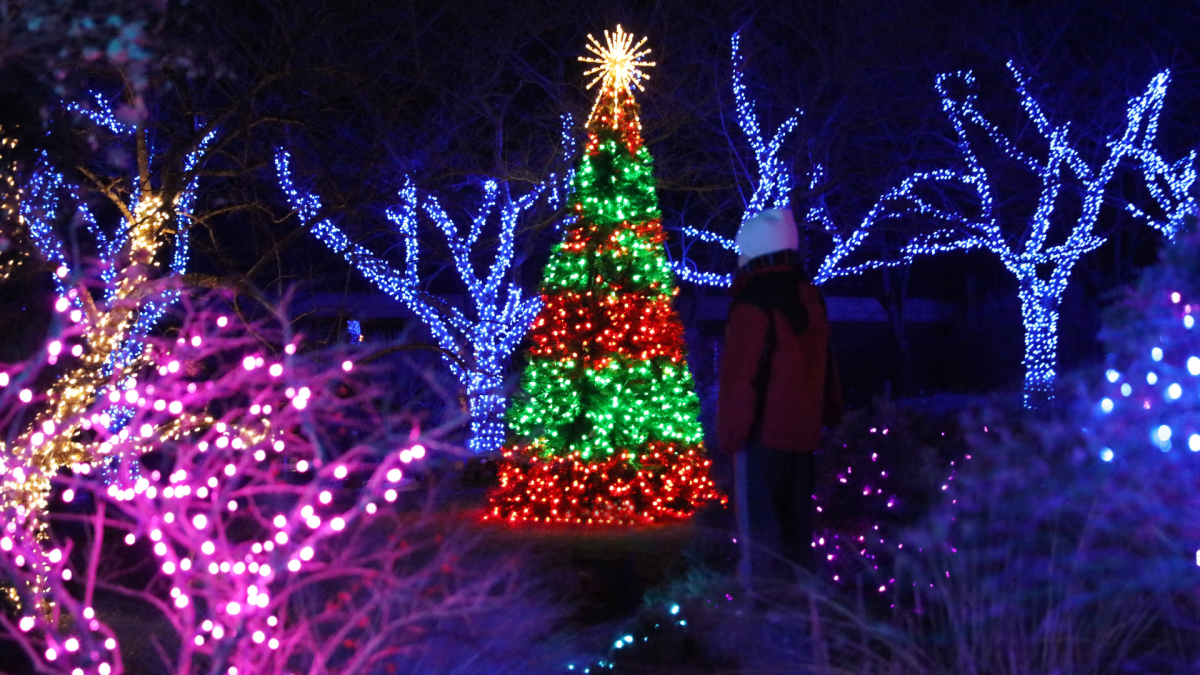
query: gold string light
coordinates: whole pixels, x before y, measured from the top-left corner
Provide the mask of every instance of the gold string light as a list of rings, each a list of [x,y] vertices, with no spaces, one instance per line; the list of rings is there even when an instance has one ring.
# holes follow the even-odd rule
[[[3,164],[2,188],[4,193],[0,197],[0,216],[7,224],[17,215],[17,207],[20,191],[16,183],[16,161],[9,155],[0,160]],[[18,245],[18,232],[0,232],[0,237],[9,240],[7,246],[10,250],[0,249],[0,255],[7,253],[6,259],[0,260],[0,282],[9,278],[14,270],[20,265],[27,256],[27,252]],[[0,126],[0,152],[8,153],[17,147],[17,139],[2,136],[4,129]]]

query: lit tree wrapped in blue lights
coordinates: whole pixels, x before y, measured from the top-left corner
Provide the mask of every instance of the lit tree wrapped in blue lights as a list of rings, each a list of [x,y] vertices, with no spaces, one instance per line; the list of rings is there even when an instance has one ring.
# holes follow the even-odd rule
[[[909,264],[918,255],[979,248],[993,252],[1017,279],[1025,329],[1025,404],[1032,408],[1053,398],[1057,356],[1057,329],[1060,303],[1074,265],[1084,255],[1104,244],[1107,238],[1096,230],[1105,198],[1114,196],[1109,187],[1122,164],[1139,166],[1154,203],[1153,214],[1128,203],[1127,211],[1172,238],[1182,219],[1196,211],[1195,199],[1188,193],[1195,180],[1194,153],[1169,165],[1155,147],[1158,123],[1169,81],[1168,70],[1154,76],[1143,93],[1129,100],[1125,125],[1102,146],[1106,155],[1095,165],[1090,164],[1068,138],[1070,123],[1055,125],[1028,89],[1027,78],[1009,62],[1023,109],[1047,147],[1042,158],[1022,150],[1015,138],[1007,136],[978,109],[975,79],[970,71],[938,76],[937,89],[964,162],[963,167],[914,173],[885,195],[859,227],[847,237],[835,237],[835,250],[824,260],[816,278],[821,281],[885,266]],[[981,130],[1004,156],[1031,174],[1041,183],[1034,211],[1013,226],[998,214],[995,176],[984,166],[971,141],[969,129]],[[934,222],[936,229],[919,232],[889,257],[864,260],[855,254],[868,249],[862,244],[880,221],[910,217]],[[1077,217],[1058,210],[1068,172],[1078,184],[1081,203]],[[951,87],[966,91],[957,98]]]
[[[795,130],[802,112],[798,110],[780,125],[769,142],[764,140],[754,101],[746,95],[745,57],[740,52],[740,32],[731,37],[733,86],[739,127],[745,135],[753,151],[757,177],[751,197],[746,203],[741,222],[745,222],[767,208],[788,208],[793,181],[791,170],[778,156],[787,135]],[[732,275],[694,270],[688,261],[685,248],[684,258],[671,264],[680,280],[706,285],[729,287],[732,283]],[[738,249],[734,241],[715,233],[687,226],[681,229],[685,236],[716,244],[737,255]],[[819,182],[822,170],[818,165],[812,175],[812,184]]]
[[[544,198],[551,208],[557,208],[564,197],[573,172],[553,174],[520,197],[514,197],[507,181],[486,180],[479,208],[466,228],[461,228],[447,213],[434,194],[420,195],[410,178],[399,193],[399,203],[388,211],[388,217],[404,244],[405,258],[401,270],[354,241],[328,218],[320,218],[321,199],[298,189],[292,178],[289,153],[280,151],[275,159],[279,182],[304,225],[327,246],[360,271],[376,287],[410,309],[429,328],[442,351],[443,358],[466,391],[471,413],[470,450],[476,454],[500,449],[505,437],[504,415],[508,401],[503,382],[513,350],[526,333],[541,307],[541,297],[527,294],[511,276],[518,222]],[[446,303],[424,290],[418,269],[420,262],[419,226],[423,215],[432,221],[450,247],[458,277],[467,290],[468,309],[463,310]],[[498,220],[497,247],[484,240],[481,235],[491,220]],[[573,155],[568,118],[564,118],[564,155]],[[487,253],[495,254],[486,274],[481,277],[475,269]]]
[[[90,295],[79,291],[85,276],[84,261],[68,261],[63,240],[55,229],[59,200],[65,191],[76,191],[61,174],[51,168],[43,154],[27,185],[28,197],[20,203],[20,214],[39,253],[56,271],[54,278],[61,312],[74,307],[92,320],[107,307],[119,315],[108,318],[107,330],[122,325],[112,353],[106,355],[102,369],[105,375],[129,366],[142,352],[141,342],[179,295],[178,290],[161,281],[185,274],[190,255],[189,232],[198,184],[197,170],[217,132],[215,128],[202,130],[198,142],[174,173],[155,166],[144,127],[120,123],[106,101],[96,94],[93,105],[67,104],[68,109],[82,115],[129,146],[138,173],[125,184],[104,183],[99,177],[89,176],[122,215],[122,225],[109,234],[98,223],[85,202],[78,202],[77,212],[95,241],[97,259],[114,262],[99,271],[103,286],[101,304],[96,306]],[[165,243],[171,246],[171,259],[164,272],[149,273],[149,269],[164,266],[155,257]],[[148,280],[156,284],[153,290],[143,286]]]
[[[1153,204],[1149,211],[1125,202],[1127,212],[1172,238],[1181,220],[1197,208],[1189,191],[1195,181],[1194,153],[1170,165],[1155,147],[1158,123],[1169,81],[1169,70],[1158,74],[1127,106],[1125,127],[1103,144],[1108,154],[1093,166],[1069,140],[1069,124],[1055,125],[1029,90],[1027,78],[1009,62],[1022,107],[1047,149],[1041,158],[1025,151],[1014,137],[1007,136],[978,109],[975,79],[971,71],[940,75],[936,86],[964,163],[963,167],[913,173],[880,197],[855,228],[840,228],[820,201],[807,211],[806,220],[832,237],[833,249],[821,263],[813,280],[818,284],[873,269],[910,264],[917,256],[977,248],[993,251],[1017,278],[1025,328],[1025,404],[1034,407],[1052,398],[1056,371],[1059,306],[1076,261],[1105,243],[1107,237],[1096,230],[1105,197],[1114,197],[1110,187],[1120,168],[1132,165],[1140,169]],[[792,176],[777,156],[784,137],[796,126],[794,117],[783,123],[770,143],[764,142],[754,109],[745,92],[744,67],[736,34],[733,40],[734,88],[739,124],[754,151],[760,178],[744,215],[751,217],[768,204],[787,204]],[[995,179],[977,154],[969,132],[979,130],[1002,154],[1041,183],[1035,209],[1012,225],[998,214]],[[682,280],[728,287],[732,276],[693,270],[681,261],[674,265]],[[1059,207],[1069,176],[1077,183],[1082,203],[1078,216],[1065,216]],[[686,228],[684,234],[737,251],[732,241],[718,234]],[[884,234],[911,229],[915,221],[935,224],[915,230],[898,250]],[[821,182],[824,168],[818,165],[812,173],[810,188]],[[957,83],[967,92],[958,98],[952,90]]]

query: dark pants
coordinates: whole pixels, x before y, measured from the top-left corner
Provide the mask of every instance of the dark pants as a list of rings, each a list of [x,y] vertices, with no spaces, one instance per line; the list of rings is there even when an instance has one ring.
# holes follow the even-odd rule
[[[778,451],[751,444],[743,453],[745,462],[738,461],[739,469],[744,466],[744,476],[737,476],[737,488],[744,491],[737,499],[737,508],[745,510],[745,515],[739,514],[739,524],[749,530],[749,547],[742,546],[743,556],[749,555],[749,564],[743,561],[741,573],[761,580],[792,581],[795,577],[790,563],[812,572],[815,568],[815,558],[813,546],[813,490],[815,479],[815,461],[812,453]]]

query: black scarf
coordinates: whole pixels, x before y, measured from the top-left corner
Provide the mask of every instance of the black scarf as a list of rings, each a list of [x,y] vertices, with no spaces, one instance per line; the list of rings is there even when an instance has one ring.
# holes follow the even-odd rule
[[[733,305],[743,303],[762,309],[773,323],[774,310],[779,310],[787,320],[794,334],[799,335],[807,330],[809,314],[801,302],[797,288],[802,283],[810,282],[799,261],[797,251],[785,250],[757,257],[748,262],[740,271],[733,288]]]

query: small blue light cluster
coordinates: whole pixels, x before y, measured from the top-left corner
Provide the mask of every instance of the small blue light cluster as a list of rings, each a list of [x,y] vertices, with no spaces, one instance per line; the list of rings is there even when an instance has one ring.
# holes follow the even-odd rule
[[[733,274],[726,274],[707,272],[701,272],[690,268],[686,262],[682,261],[672,261],[671,266],[678,280],[701,285],[705,285],[721,287],[730,287],[732,283]]]
[[[581,664],[569,663],[564,666],[567,673],[581,672],[585,674],[591,673],[591,668],[606,669],[615,669],[616,663],[611,659],[616,655],[612,655],[609,659],[592,659],[594,665],[588,666]],[[625,633],[620,635],[611,645],[611,652],[623,649],[637,642],[650,644],[651,635],[644,635],[639,639],[633,634]],[[668,624],[684,628],[688,627],[688,620],[678,617],[681,608],[679,604],[672,604],[668,610],[672,618]],[[725,593],[724,598],[727,602],[733,602],[733,597]],[[657,623],[653,625],[656,630],[661,627],[662,623]]]
[[[1179,292],[1171,295],[1175,315],[1156,337],[1157,344],[1141,354],[1146,356],[1135,357],[1123,371],[1111,367],[1105,371],[1103,385],[1105,389],[1095,409],[1103,422],[1096,433],[1104,443],[1098,452],[1101,461],[1110,462],[1119,456],[1113,445],[1121,449],[1146,442],[1164,453],[1170,452],[1181,444],[1190,451],[1200,453],[1200,357],[1186,352],[1194,350],[1197,344],[1192,317],[1196,306],[1183,303]],[[1121,438],[1129,428],[1141,429],[1136,438]],[[1113,415],[1112,424],[1103,423]]]
[[[106,100],[102,94],[94,90],[89,92],[94,99],[91,106],[86,107],[76,102],[71,102],[64,104],[65,108],[86,117],[97,125],[105,128],[119,136],[132,136],[135,130],[133,126],[119,122],[112,109],[110,102]]]

